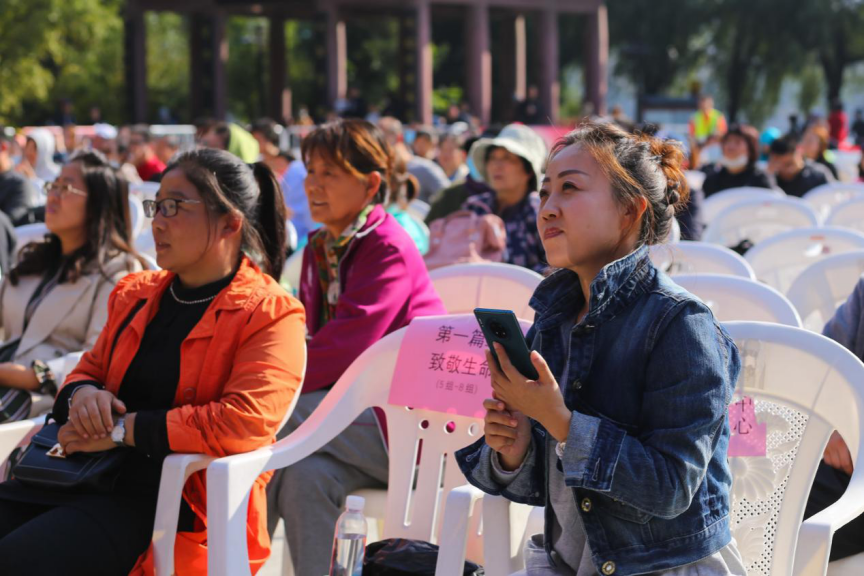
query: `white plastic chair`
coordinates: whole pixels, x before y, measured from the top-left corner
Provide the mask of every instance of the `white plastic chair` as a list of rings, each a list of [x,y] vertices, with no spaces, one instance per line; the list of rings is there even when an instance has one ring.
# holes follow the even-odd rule
[[[725,190],[715,193],[707,197],[704,202],[702,208],[702,212],[703,218],[706,223],[711,223],[718,214],[728,207],[740,202],[757,199],[769,199],[778,197],[782,198],[787,195],[781,190],[753,187],[739,187]]]
[[[349,367],[312,415],[294,432],[274,445],[248,453],[221,459],[210,464],[207,473],[208,499],[208,563],[210,576],[240,576],[249,574],[248,551],[246,545],[246,514],[249,491],[256,477],[264,471],[287,467],[314,453],[329,442],[369,407],[380,407],[386,413],[389,442],[389,476],[383,538],[399,537],[435,542],[441,529],[440,510],[444,502],[457,506],[458,499],[447,499],[451,490],[466,483],[454,457],[454,452],[473,442],[482,435],[482,420],[389,405],[388,396],[398,354],[406,329],[401,329],[387,336],[370,347]],[[470,518],[461,524],[463,538],[468,534],[460,549],[441,549],[437,574],[449,576],[458,572],[440,568],[459,566],[465,557],[480,560],[479,516],[465,509],[463,514],[450,514],[451,518]],[[474,496],[460,503],[468,508],[481,497],[479,491],[469,491]],[[415,467],[421,440],[422,450],[419,466]],[[445,530],[448,534],[456,529],[451,526]]]
[[[288,257],[284,266],[280,282],[282,286],[291,291],[296,296],[299,291],[300,283],[302,272],[302,260],[304,250],[300,250],[293,253]]]
[[[772,322],[801,328],[801,320],[794,306],[782,293],[767,285],[743,277],[717,274],[688,274],[675,276],[672,280],[702,300],[712,311],[715,317],[721,322],[736,321],[749,321]]]
[[[767,238],[788,230],[800,228],[815,227],[819,225],[819,220],[814,210],[805,202],[797,198],[770,198],[766,199],[742,201],[726,208],[710,221],[703,235],[703,241],[727,246],[735,246],[745,239],[749,239],[754,245]]]
[[[411,215],[422,222],[423,222],[431,209],[430,205],[426,202],[419,199],[415,199],[410,202],[406,210]]]
[[[687,170],[684,174],[690,188],[702,189],[704,182],[706,178],[706,174],[699,170]]]
[[[857,197],[864,197],[864,184],[844,183],[837,183],[835,182],[822,185],[812,189],[803,195],[802,199],[810,204],[823,220],[828,216],[832,208],[842,203]]]
[[[138,182],[140,183],[129,184],[129,192],[142,200],[147,199],[153,199],[160,188],[160,183],[156,182]]]
[[[858,281],[864,272],[864,250],[857,250],[827,257],[809,266],[799,274],[787,291],[787,296],[801,316],[805,328],[820,333],[840,305],[844,303],[853,291]]]
[[[129,194],[129,198],[131,226],[132,226],[131,235],[133,239],[137,238],[142,232],[147,221],[144,210],[142,199],[136,195]]]
[[[753,268],[758,279],[785,293],[789,288],[794,280],[807,266],[829,256],[855,250],[864,249],[864,233],[842,228],[803,228],[784,232],[762,241],[745,254],[745,258]]]
[[[457,264],[436,269],[429,272],[430,279],[449,314],[471,314],[475,308],[496,308],[512,310],[518,318],[533,318],[533,311],[529,305],[530,298],[543,278],[540,274],[523,267],[501,263],[477,263],[475,264]]]
[[[16,240],[15,249],[13,255],[13,262],[21,248],[31,242],[38,241],[42,241],[45,235],[49,233],[48,229],[44,223],[34,223],[20,226],[15,228]]]
[[[692,241],[683,241],[673,244],[662,244],[650,246],[650,257],[655,266],[670,275],[702,273],[724,274],[738,276],[755,280],[756,276],[751,267],[743,257],[728,248],[714,244]]]
[[[192,474],[205,469],[210,463],[220,461],[212,457],[201,454],[170,454],[163,462],[152,541],[156,576],[174,576],[174,548],[184,485]],[[40,430],[44,423],[44,416],[28,420],[0,425],[0,472],[4,471],[10,454],[15,448],[26,445],[32,436]],[[48,363],[52,370],[71,370],[78,361],[70,359],[63,365]],[[284,426],[295,407],[300,395],[299,393],[294,395],[280,426]],[[212,531],[213,525],[208,512],[208,527]],[[250,570],[247,563],[246,574]],[[303,372],[305,376],[305,358]]]
[[[299,239],[296,227],[290,220],[286,220],[286,235],[288,247],[293,251],[297,249]]]
[[[825,226],[833,226],[844,227],[864,232],[864,196],[856,196],[832,207],[825,221]]]
[[[757,421],[767,424],[767,457],[733,457],[730,463],[733,474],[731,528],[750,576],[809,576],[826,574],[831,539],[835,531],[864,512],[864,468],[856,466],[849,487],[839,501],[801,524],[807,497],[825,446],[832,431],[836,429],[846,441],[856,463],[863,462],[864,446],[861,442],[861,416],[864,412],[864,364],[850,352],[833,341],[802,329],[776,324],[753,322],[730,322],[725,325],[741,352],[742,369],[738,384],[738,393],[754,398]],[[484,551],[487,558],[494,554],[498,565],[508,549],[524,545],[518,541],[521,535],[537,531],[524,529],[524,514],[519,517],[511,511],[515,506],[503,498],[486,495],[483,499]],[[864,573],[864,562],[857,556],[837,563],[836,568],[848,570],[857,563],[857,574]],[[522,568],[514,562],[506,561],[511,572]],[[491,576],[506,574],[497,568],[486,572]],[[835,574],[833,562],[827,574]]]

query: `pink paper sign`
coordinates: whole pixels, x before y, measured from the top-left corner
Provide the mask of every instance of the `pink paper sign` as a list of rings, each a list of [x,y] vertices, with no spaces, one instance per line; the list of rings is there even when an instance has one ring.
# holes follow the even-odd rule
[[[728,452],[728,457],[757,456],[766,457],[767,424],[757,422],[755,412],[754,403],[751,397],[745,396],[739,400],[732,403],[729,408],[729,418],[731,434]]]
[[[469,314],[461,315],[424,317],[414,319],[407,329],[399,351],[390,390],[389,404],[477,418],[481,418],[486,414],[482,404],[484,400],[492,397],[489,367],[485,355],[487,344],[475,317]],[[524,333],[531,324],[520,321]]]

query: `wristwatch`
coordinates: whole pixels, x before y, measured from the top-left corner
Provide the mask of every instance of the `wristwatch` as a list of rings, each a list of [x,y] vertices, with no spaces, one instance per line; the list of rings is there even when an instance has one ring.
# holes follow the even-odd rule
[[[126,432],[125,425],[125,415],[121,415],[117,420],[111,432],[111,438],[114,443],[119,447],[125,447],[126,445],[124,441]]]

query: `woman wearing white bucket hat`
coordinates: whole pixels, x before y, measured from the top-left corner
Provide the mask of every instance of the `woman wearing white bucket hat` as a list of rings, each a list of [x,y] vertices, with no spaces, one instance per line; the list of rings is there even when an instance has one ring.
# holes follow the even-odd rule
[[[539,197],[537,192],[547,151],[544,141],[536,132],[524,125],[512,124],[505,127],[497,137],[480,139],[471,147],[470,156],[481,177],[493,190],[469,198],[462,207],[480,214],[497,214],[505,223],[507,234],[507,262],[542,272],[547,268],[545,254],[537,229],[537,214],[539,207]]]

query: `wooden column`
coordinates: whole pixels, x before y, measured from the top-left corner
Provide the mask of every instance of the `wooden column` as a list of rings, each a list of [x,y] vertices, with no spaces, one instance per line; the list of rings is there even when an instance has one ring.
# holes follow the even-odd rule
[[[144,123],[147,119],[147,103],[146,60],[146,27],[144,17],[144,11],[136,0],[130,0],[127,5],[124,21],[125,47],[124,53],[128,115],[131,122],[136,123]]]
[[[514,19],[514,81],[514,100],[519,101],[524,100],[526,96],[527,86],[527,42],[526,19],[524,14],[517,14]]]
[[[586,26],[587,55],[585,81],[585,93],[588,99],[593,105],[595,114],[605,116],[607,112],[608,70],[609,40],[607,7],[601,4],[596,11],[588,16]]]
[[[559,118],[560,101],[559,60],[559,44],[558,11],[553,8],[545,8],[540,14],[539,30],[540,52],[540,80],[539,91],[544,116],[550,118],[553,123],[557,122]]]
[[[479,3],[468,7],[468,24],[465,28],[465,40],[467,47],[467,82],[468,100],[472,113],[480,118],[482,124],[487,125],[491,119],[492,97],[492,58],[490,48],[489,15],[489,7],[484,3]]]
[[[192,114],[192,118],[209,117],[224,119],[227,112],[227,71],[228,45],[226,33],[227,17],[222,11],[216,11],[205,14],[195,14],[191,15],[190,38],[191,72],[190,77]]]
[[[291,116],[290,89],[287,85],[287,67],[285,29],[285,18],[281,16],[274,16],[269,19],[269,72],[270,80],[268,104],[268,114],[278,122],[283,123]]]
[[[432,28],[430,0],[416,0],[416,24],[415,28],[416,38],[416,97],[415,101],[417,122],[427,125],[431,125],[433,120],[433,112],[432,99],[433,83],[432,34]]]
[[[327,95],[330,108],[335,108],[336,101],[346,97],[347,91],[347,47],[346,26],[338,8],[334,3],[327,6],[327,75],[328,79],[327,88]]]

